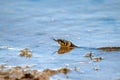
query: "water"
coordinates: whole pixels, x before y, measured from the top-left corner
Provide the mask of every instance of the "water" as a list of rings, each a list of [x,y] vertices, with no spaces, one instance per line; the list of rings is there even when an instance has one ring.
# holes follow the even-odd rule
[[[99,62],[94,62],[88,58],[86,58],[82,55],[89,52],[89,50],[87,49],[81,49],[77,48],[70,51],[69,53],[63,54],[53,53],[59,49],[59,45],[51,39],[53,38],[53,37],[57,39],[57,38],[61,38],[72,41],[75,44],[81,47],[95,48],[99,47],[112,46],[120,46],[120,15],[119,17],[120,11],[120,1],[118,0],[65,0],[67,1],[61,0],[62,1],[54,0],[49,1],[45,0],[17,0],[19,1],[11,0],[1,0],[0,3],[0,10],[1,8],[0,15],[0,47],[5,47],[1,49],[0,50],[0,64],[5,63],[9,65],[19,65],[36,64],[35,69],[40,69],[42,70],[48,68],[53,69],[61,67],[65,67],[67,64],[72,69],[71,73],[67,74],[70,80],[115,80],[120,79],[120,67],[119,69],[120,63],[119,59],[120,57],[120,53],[119,51],[113,52],[103,52],[96,50],[90,50],[94,52],[94,57],[96,57],[101,56],[105,59]],[[29,59],[19,57],[19,50],[24,49],[24,48],[28,48],[32,51],[33,57]],[[54,80],[60,79],[65,80],[66,76],[62,74],[51,77]],[[74,67],[77,67],[79,70],[79,72],[74,72]],[[101,69],[95,72],[94,67],[98,67]],[[87,63],[85,64],[81,63],[83,62]],[[6,47],[11,47],[9,48],[4,48]]]

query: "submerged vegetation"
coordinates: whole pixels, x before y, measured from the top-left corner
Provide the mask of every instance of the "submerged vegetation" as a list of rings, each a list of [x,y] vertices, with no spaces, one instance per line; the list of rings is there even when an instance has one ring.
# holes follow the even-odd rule
[[[28,58],[32,57],[31,50],[28,49],[28,48],[24,48],[26,49],[20,50],[20,52],[19,56]]]

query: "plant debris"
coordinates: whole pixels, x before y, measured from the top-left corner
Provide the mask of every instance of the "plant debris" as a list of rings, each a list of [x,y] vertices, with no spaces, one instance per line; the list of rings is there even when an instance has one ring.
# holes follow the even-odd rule
[[[89,53],[84,55],[84,57],[89,57],[91,60],[93,56],[93,53],[90,51]]]
[[[28,49],[28,48],[24,48],[26,49],[20,50],[20,52],[19,56],[22,57],[31,58],[32,57],[31,50]]]
[[[104,58],[102,57],[97,57],[93,59],[94,62],[98,62],[102,60]]]
[[[71,71],[70,70],[69,68],[62,68],[54,70],[48,69],[43,70],[43,71],[36,70],[26,69],[25,67],[15,66],[17,67],[12,67],[5,65],[0,65],[0,80],[50,80],[50,78],[48,77],[61,73],[66,74]]]

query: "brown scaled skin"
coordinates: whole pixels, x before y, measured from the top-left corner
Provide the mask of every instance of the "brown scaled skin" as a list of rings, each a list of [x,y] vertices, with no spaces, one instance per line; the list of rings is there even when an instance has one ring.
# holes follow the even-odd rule
[[[53,40],[57,42],[58,42],[58,45],[59,43],[61,47],[79,47],[75,45],[70,41],[69,41],[62,39],[56,39],[58,40],[54,39]]]

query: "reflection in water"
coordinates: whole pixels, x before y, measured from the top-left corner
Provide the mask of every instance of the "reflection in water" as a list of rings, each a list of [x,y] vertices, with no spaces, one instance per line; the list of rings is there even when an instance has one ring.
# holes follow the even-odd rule
[[[79,47],[75,45],[70,41],[69,41],[62,39],[55,39],[53,38],[54,41],[59,42],[57,43],[61,46],[60,47],[57,52],[59,53],[57,54],[63,54],[69,52],[75,48]]]
[[[59,42],[57,43],[61,46],[60,47],[58,51],[59,54],[63,54],[69,52],[73,49],[76,48],[89,49],[95,49],[109,52],[114,51],[119,51],[120,49],[120,47],[106,47],[94,48],[80,47],[79,47],[75,45],[70,41],[62,39],[55,39],[53,38],[54,41]],[[91,59],[92,55],[91,53],[86,56],[84,57],[88,57],[88,55]]]
[[[73,47],[60,47],[57,52],[59,53],[57,54],[62,54],[67,53],[74,49]]]

